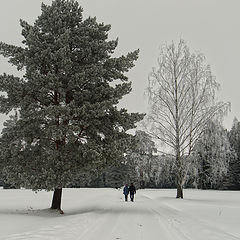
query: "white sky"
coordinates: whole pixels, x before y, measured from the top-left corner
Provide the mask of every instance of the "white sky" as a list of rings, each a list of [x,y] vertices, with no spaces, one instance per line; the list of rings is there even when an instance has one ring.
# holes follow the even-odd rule
[[[224,125],[230,129],[234,115],[240,120],[240,108],[238,104],[240,98],[239,94],[240,80],[239,72],[240,40],[240,0],[100,0],[78,0],[84,11],[84,18],[91,16],[96,16],[99,22],[113,25],[109,37],[114,38],[119,37],[119,45],[115,53],[119,55],[140,48],[140,56],[135,66],[128,75],[133,84],[133,89],[132,93],[124,98],[122,105],[127,107],[131,111],[136,111],[145,112],[147,109],[147,100],[144,96],[144,91],[147,85],[147,77],[153,66],[155,66],[160,47],[164,42],[177,41],[181,38],[186,40],[192,51],[197,51],[201,52],[206,56],[207,62],[211,65],[213,74],[217,77],[217,81],[221,84],[220,100],[231,102],[232,106],[231,112],[225,120]],[[25,20],[32,24],[36,18],[40,15],[40,8],[41,2],[51,5],[51,0],[0,0],[0,41],[12,44],[18,45],[22,42],[21,29],[19,23],[20,18]],[[0,73],[6,72],[11,74],[16,73],[2,57],[0,57]],[[5,118],[0,115],[0,125]]]

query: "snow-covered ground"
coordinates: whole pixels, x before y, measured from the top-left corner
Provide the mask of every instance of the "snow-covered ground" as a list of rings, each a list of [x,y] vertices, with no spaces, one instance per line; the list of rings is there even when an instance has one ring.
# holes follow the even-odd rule
[[[216,191],[184,190],[185,199],[175,199],[176,190],[141,190],[137,191],[136,202],[124,202],[121,190],[111,189],[64,189],[62,205],[65,214],[61,215],[48,209],[51,203],[52,193],[43,191],[36,193],[29,190],[6,190],[0,189],[0,240],[53,240],[69,239],[74,240],[114,240],[116,239],[125,240],[233,240],[240,239],[240,192]]]

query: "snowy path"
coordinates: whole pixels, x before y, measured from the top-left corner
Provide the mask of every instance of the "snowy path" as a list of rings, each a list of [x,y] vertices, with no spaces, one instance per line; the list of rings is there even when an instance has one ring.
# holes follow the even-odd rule
[[[1,215],[12,219],[11,226],[18,229],[17,233],[11,230],[2,235],[0,230],[0,239],[7,240],[59,240],[63,239],[82,240],[112,240],[116,239],[129,240],[198,240],[202,239],[211,240],[240,240],[240,231],[238,227],[240,216],[240,192],[230,192],[230,197],[227,192],[213,191],[204,191],[185,190],[187,196],[184,200],[174,198],[175,190],[142,190],[137,192],[136,198],[136,202],[124,202],[123,197],[121,192],[114,189],[64,189],[63,203],[64,215],[59,215],[51,213],[47,210],[18,209],[17,213],[5,211],[0,206],[0,228],[4,227],[5,222],[1,220]],[[33,193],[21,191],[29,196]],[[44,193],[44,200],[48,193]],[[17,191],[15,195],[22,193]],[[36,195],[42,197],[40,193]],[[47,195],[48,200],[51,195]],[[22,229],[18,225],[22,225]]]

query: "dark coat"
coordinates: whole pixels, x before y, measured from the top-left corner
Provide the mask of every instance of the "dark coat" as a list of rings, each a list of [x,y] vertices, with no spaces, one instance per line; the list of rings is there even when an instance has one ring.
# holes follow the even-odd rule
[[[129,187],[129,191],[131,195],[135,194],[136,193],[136,189],[134,185],[132,185]]]
[[[129,190],[128,186],[125,186],[123,189],[123,193],[124,195],[128,195],[129,194]]]

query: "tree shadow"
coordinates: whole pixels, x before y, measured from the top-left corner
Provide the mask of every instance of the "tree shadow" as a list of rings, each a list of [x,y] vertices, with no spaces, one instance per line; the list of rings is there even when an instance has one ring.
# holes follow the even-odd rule
[[[67,211],[66,212],[66,216],[78,215],[90,213],[101,214],[111,214],[115,215],[124,214],[144,214],[146,215],[151,214],[150,210],[146,208],[137,207],[133,207],[129,206],[125,208],[124,208],[121,206],[113,206],[115,207],[110,206],[109,208],[107,207],[104,208],[95,206],[88,206],[88,207],[76,209],[71,209]],[[133,203],[128,203],[131,204],[135,204]]]
[[[102,206],[90,205],[86,205],[82,207],[66,208],[66,212],[65,210],[63,215],[58,210],[54,210],[49,208],[45,209],[34,209],[30,207],[31,208],[23,209],[0,209],[0,214],[13,215],[20,215],[33,216],[47,218],[51,218],[72,216],[76,215],[93,214],[111,214],[115,215],[122,214],[151,214],[149,210],[145,208],[138,206],[130,206],[136,204],[133,202],[120,202],[119,205],[112,206],[112,205],[107,206],[107,205]],[[125,204],[129,206],[124,207],[123,204]]]

